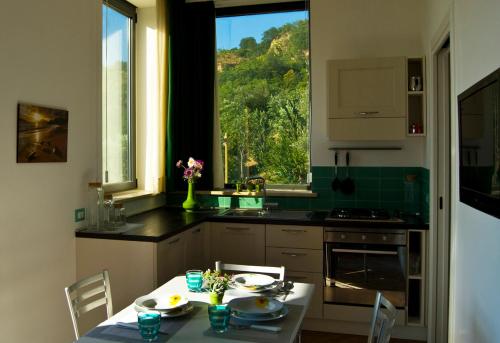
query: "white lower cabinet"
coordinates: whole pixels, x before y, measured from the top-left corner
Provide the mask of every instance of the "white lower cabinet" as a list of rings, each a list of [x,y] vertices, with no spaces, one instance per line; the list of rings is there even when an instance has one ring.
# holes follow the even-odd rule
[[[273,266],[286,266],[285,279],[297,282],[311,283],[315,285],[314,293],[306,317],[311,318],[323,318],[323,227],[288,225],[266,225],[266,265]]]
[[[181,233],[156,244],[157,252],[156,256],[157,260],[157,286],[161,286],[175,276],[185,273],[185,266],[186,262],[185,253],[186,240],[185,233]]]
[[[323,316],[323,277],[322,273],[297,272],[293,271],[286,270],[285,279],[295,282],[306,283],[314,284],[315,288],[311,301],[310,306],[306,314],[306,317],[311,318],[317,318],[321,319]]]
[[[266,247],[267,263],[277,266],[285,266],[287,272],[289,270],[294,271],[313,272],[322,273],[323,269],[322,258],[323,260],[323,250],[288,248],[284,248]]]
[[[183,233],[185,240],[185,270],[195,269],[204,270],[209,266],[207,266],[208,256],[208,247],[207,249],[208,234],[207,225],[204,223],[194,227]]]
[[[214,266],[215,261],[219,260],[226,263],[254,265],[265,265],[265,224],[222,223],[210,223],[210,245],[211,265]]]

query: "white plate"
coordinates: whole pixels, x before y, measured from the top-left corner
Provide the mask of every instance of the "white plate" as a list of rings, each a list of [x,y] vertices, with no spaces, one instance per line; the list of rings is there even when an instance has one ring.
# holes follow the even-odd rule
[[[257,316],[247,315],[237,312],[231,312],[231,316],[237,319],[249,322],[260,322],[276,320],[285,317],[288,313],[289,312],[287,306],[282,306],[284,307],[280,311],[270,315]]]
[[[279,287],[281,283],[279,281],[275,281],[274,283],[266,287],[258,288],[245,287],[240,285],[241,284],[234,283],[230,284],[230,287],[237,290],[250,293],[260,293],[270,291],[275,289]]]
[[[143,308],[165,312],[167,312],[184,306],[188,303],[188,299],[184,296],[177,293],[166,293],[161,296],[150,296],[148,295],[137,298],[134,303],[138,306]]]
[[[283,303],[277,300],[270,297],[260,296],[255,297],[236,298],[231,300],[228,304],[232,311],[235,311],[244,315],[256,315],[260,316],[265,315],[270,315],[279,312],[283,307]]]
[[[245,273],[243,274],[238,274],[233,277],[233,281],[240,287],[252,289],[256,289],[268,287],[277,281],[272,277],[268,275],[263,274],[251,273]]]
[[[162,318],[173,318],[183,316],[193,311],[194,307],[193,303],[189,303],[184,306],[177,309],[166,312],[159,311],[161,314]],[[150,309],[142,307],[141,307],[136,304],[135,305],[135,310],[138,312],[146,311]]]

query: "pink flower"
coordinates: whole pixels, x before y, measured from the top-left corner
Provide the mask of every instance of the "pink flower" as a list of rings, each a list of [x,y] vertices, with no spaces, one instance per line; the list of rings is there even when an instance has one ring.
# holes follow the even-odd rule
[[[192,177],[193,173],[193,170],[190,168],[186,169],[185,169],[184,173],[184,177],[187,178],[188,178]]]
[[[181,168],[182,166],[182,160],[180,160],[176,163],[176,167],[178,168]]]

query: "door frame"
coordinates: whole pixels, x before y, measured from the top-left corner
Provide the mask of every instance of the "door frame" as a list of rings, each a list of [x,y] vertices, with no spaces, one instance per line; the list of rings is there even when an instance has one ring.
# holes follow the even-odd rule
[[[430,186],[429,199],[430,221],[429,244],[429,261],[433,261],[429,266],[428,299],[427,317],[428,343],[437,342],[437,338],[442,337],[441,328],[445,325],[449,331],[451,295],[450,288],[450,281],[446,282],[448,290],[448,310],[446,316],[448,323],[444,323],[437,318],[440,290],[443,286],[443,278],[438,276],[438,269],[437,264],[440,259],[441,250],[443,246],[447,247],[445,260],[448,264],[448,276],[444,278],[449,280],[450,271],[449,264],[451,251],[450,247],[451,239],[452,206],[451,195],[454,181],[450,180],[449,219],[449,230],[444,239],[439,236],[438,214],[439,208],[439,188],[438,177],[439,167],[438,154],[439,148],[438,115],[439,111],[438,96],[438,56],[446,41],[450,40],[450,140],[450,147],[449,151],[450,163],[448,173],[451,179],[452,163],[452,148],[451,144],[453,135],[451,124],[451,117],[454,112],[453,99],[454,95],[453,48],[452,15],[450,9],[432,39],[430,49],[429,78],[430,82],[429,95],[429,108],[431,115],[429,122],[432,127],[429,131],[430,137],[430,152],[431,156],[430,163]]]

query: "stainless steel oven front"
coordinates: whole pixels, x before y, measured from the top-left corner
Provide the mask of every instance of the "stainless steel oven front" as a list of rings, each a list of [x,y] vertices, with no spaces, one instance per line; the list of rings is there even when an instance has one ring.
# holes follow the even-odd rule
[[[365,305],[372,306],[374,302],[376,291],[380,291],[397,307],[406,307],[406,230],[401,230],[374,228],[349,228],[334,227],[325,229],[325,265],[324,303],[329,303],[351,305]]]

